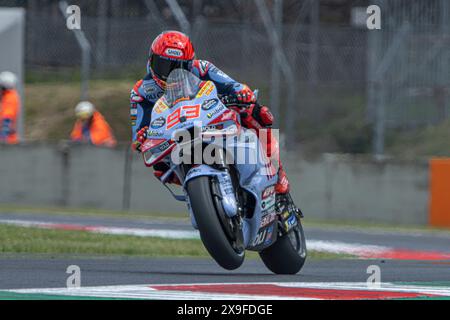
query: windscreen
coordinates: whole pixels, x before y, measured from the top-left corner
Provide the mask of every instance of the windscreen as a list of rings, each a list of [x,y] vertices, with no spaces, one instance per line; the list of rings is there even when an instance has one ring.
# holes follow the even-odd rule
[[[172,107],[175,102],[180,99],[190,99],[194,98],[198,91],[200,86],[201,80],[189,71],[182,69],[174,69],[169,75],[166,84],[166,89],[164,97],[168,105]]]

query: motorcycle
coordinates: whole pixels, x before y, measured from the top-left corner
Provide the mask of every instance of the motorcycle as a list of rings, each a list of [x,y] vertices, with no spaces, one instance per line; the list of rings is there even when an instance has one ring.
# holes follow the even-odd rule
[[[267,268],[277,274],[294,274],[300,271],[307,257],[305,237],[300,219],[303,215],[288,205],[278,205],[275,187],[278,177],[277,172],[267,157],[262,144],[255,131],[241,127],[240,114],[229,107],[238,105],[237,100],[230,96],[219,96],[215,84],[210,81],[203,81],[188,71],[181,69],[176,69],[169,74],[165,93],[156,103],[152,111],[151,120],[146,139],[141,148],[145,166],[165,166],[166,171],[159,179],[178,201],[186,201],[193,227],[199,230],[201,240],[211,256],[221,267],[230,270],[240,267],[244,260],[246,250],[257,251]],[[182,187],[182,193],[174,192],[168,183],[175,175]]]

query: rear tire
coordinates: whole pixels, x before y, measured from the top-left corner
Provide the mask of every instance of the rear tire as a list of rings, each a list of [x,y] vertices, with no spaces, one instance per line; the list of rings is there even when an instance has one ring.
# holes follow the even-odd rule
[[[295,274],[300,271],[304,264],[307,256],[307,252],[305,238],[302,226],[300,220],[298,220],[298,224],[289,233],[282,236],[277,239],[276,242],[269,247],[259,252],[260,257],[268,269],[277,274]]]
[[[214,196],[211,191],[211,184],[210,177],[206,176],[201,176],[188,181],[186,189],[190,200],[190,204],[199,230],[201,239],[205,247],[209,253],[218,264],[225,269],[232,270],[241,266],[244,260],[245,250],[241,252],[236,252],[226,235],[218,216],[219,213],[214,204],[213,198]]]

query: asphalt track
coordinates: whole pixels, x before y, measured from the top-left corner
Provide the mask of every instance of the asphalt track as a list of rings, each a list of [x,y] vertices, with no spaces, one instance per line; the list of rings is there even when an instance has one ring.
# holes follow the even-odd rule
[[[381,270],[381,282],[432,282],[441,283],[445,280],[450,286],[450,263],[436,262],[404,261],[387,260],[383,262],[376,260],[309,260],[298,275],[275,275],[268,271],[262,263],[255,259],[245,261],[243,265],[238,270],[228,271],[219,267],[210,259],[174,258],[73,258],[26,256],[0,258],[0,289],[65,287],[68,275],[65,270],[71,265],[79,265],[82,274],[81,282],[82,286],[131,285],[132,284],[170,284],[193,283],[273,282],[364,282],[368,279],[367,267],[371,265],[378,265]]]
[[[82,287],[100,288],[99,286],[138,286],[125,288],[134,293],[130,296],[141,296],[143,288],[138,285],[145,285],[146,294],[150,285],[163,285],[157,290],[168,290],[164,285],[176,284],[183,293],[199,290],[214,292],[229,292],[224,287],[228,283],[233,283],[233,293],[246,293],[264,289],[278,297],[280,292],[269,286],[284,285],[298,287],[310,285],[309,290],[321,290],[330,286],[346,283],[365,283],[368,277],[367,268],[372,265],[379,266],[381,273],[381,283],[425,285],[447,289],[445,296],[450,296],[450,259],[446,260],[347,259],[337,260],[308,260],[300,273],[296,275],[275,275],[269,272],[259,259],[245,261],[238,270],[228,271],[221,268],[211,259],[173,258],[100,257],[78,257],[23,255],[7,255],[0,257],[0,299],[2,290],[19,289],[38,290],[38,288],[65,288],[68,275],[65,271],[70,264],[80,266]],[[418,233],[342,228],[305,227],[307,239],[386,246],[414,250],[426,250],[450,253],[450,233]],[[191,230],[190,225],[183,221],[155,220],[138,220],[118,218],[110,219],[102,217],[72,216],[37,214],[0,213],[0,220],[19,220],[52,222],[64,224],[97,225],[113,227],[185,230]],[[221,288],[203,288],[183,287],[182,284],[219,284]],[[121,287],[114,288],[109,287],[101,290],[110,293],[120,289],[119,297],[127,296]],[[270,287],[258,288],[239,287],[243,283]],[[325,298],[340,298],[342,293],[330,295],[329,287]],[[308,297],[321,298],[323,293],[312,291]],[[373,296],[359,295],[360,298],[370,298]],[[292,297],[297,297],[299,292],[294,292]],[[82,295],[94,295],[90,291]],[[205,295],[196,298],[214,297]],[[160,295],[156,298],[172,297]],[[395,290],[407,290],[402,287]],[[349,293],[347,285],[345,292]]]

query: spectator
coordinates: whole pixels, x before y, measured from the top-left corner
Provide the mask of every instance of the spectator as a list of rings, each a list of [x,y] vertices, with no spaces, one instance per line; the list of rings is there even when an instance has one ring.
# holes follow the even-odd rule
[[[75,142],[89,143],[98,146],[113,147],[117,144],[109,125],[99,111],[97,111],[92,103],[87,101],[82,101],[75,107],[75,114],[77,118],[71,134],[71,140]]]
[[[17,144],[19,141],[17,130],[17,122],[21,107],[20,97],[16,89],[17,81],[16,75],[8,71],[0,72],[0,143]]]

